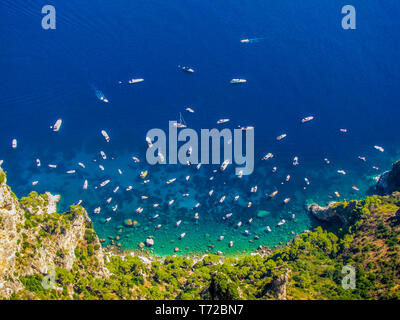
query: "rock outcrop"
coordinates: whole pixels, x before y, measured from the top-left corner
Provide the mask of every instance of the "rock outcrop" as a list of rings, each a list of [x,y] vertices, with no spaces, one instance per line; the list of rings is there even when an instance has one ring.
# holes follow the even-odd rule
[[[400,191],[400,160],[399,160],[392,164],[392,169],[389,171],[384,172],[379,178],[376,187],[377,191],[382,194],[390,194],[395,191]]]
[[[340,202],[342,203],[335,202],[331,202],[328,206],[322,207],[315,203],[308,206],[309,212],[315,216],[319,220],[329,222],[337,218],[344,224],[348,224],[352,217],[353,211],[357,205],[357,201],[352,201],[348,202]]]
[[[291,271],[292,270],[288,269],[284,273],[279,276],[274,276],[274,277],[271,284],[271,289],[273,296],[277,299],[282,300],[286,300],[287,298],[287,287],[289,280]]]
[[[34,192],[27,197],[23,198],[19,201],[6,183],[7,182],[4,172],[0,169],[0,292],[0,296],[7,298],[22,288],[20,277],[36,274],[48,274],[50,269],[57,267],[71,271],[75,263],[79,263],[76,254],[83,250],[90,250],[90,257],[93,262],[93,268],[86,266],[85,271],[98,276],[106,274],[102,250],[99,240],[92,227],[92,223],[84,208],[77,206],[72,206],[69,212],[62,214],[57,214],[57,203],[61,197],[48,194],[40,195]]]

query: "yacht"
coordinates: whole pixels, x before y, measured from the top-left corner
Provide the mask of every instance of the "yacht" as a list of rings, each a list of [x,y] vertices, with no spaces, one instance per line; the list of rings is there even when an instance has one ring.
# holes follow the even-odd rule
[[[235,78],[231,80],[230,83],[233,84],[246,83],[247,81],[248,80],[244,79]]]
[[[108,143],[109,141],[110,143],[110,139],[106,131],[104,130],[102,130],[101,133]]]
[[[62,124],[62,119],[58,119],[54,125],[55,126],[50,127],[52,128],[54,132],[58,132],[59,131]]]
[[[133,79],[135,78],[131,79],[127,82],[130,84],[139,83],[139,82],[143,82],[145,80],[142,78]]]

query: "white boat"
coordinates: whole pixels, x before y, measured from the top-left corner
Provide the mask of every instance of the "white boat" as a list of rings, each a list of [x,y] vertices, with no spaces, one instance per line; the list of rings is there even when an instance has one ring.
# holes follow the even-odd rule
[[[266,228],[268,232],[271,232],[272,231],[270,227],[271,226],[267,226]]]
[[[337,170],[338,173],[344,175],[346,175],[346,172],[343,170]]]
[[[54,126],[50,127],[51,128],[52,128],[54,132],[58,132],[59,131],[62,124],[62,119],[58,119],[55,123]]]
[[[109,222],[111,219],[111,217],[108,217],[106,220],[106,222]]]
[[[194,69],[190,67],[184,66],[182,66],[178,65],[178,69],[179,68],[183,71],[189,73],[194,73]]]
[[[297,156],[295,156],[293,160],[293,165],[295,166],[299,164],[299,161],[297,160],[299,160]]]
[[[278,222],[277,226],[281,226],[287,222],[285,221],[287,220],[283,219],[279,222]]]
[[[267,153],[261,160],[267,160],[272,158],[275,156],[271,153]]]
[[[213,189],[209,191],[209,196],[213,196],[212,195],[214,191]]]
[[[108,103],[109,101],[105,96],[102,91],[99,90],[94,88],[95,90],[95,94],[98,99],[103,102]]]
[[[127,82],[130,84],[139,83],[139,82],[143,82],[145,80],[142,78],[133,79],[135,78],[131,79]]]
[[[65,173],[69,174],[73,174],[77,171],[75,170],[70,170]]]
[[[132,186],[128,186],[126,189],[126,191],[130,191],[134,188]]]
[[[229,165],[230,161],[229,159],[225,159],[220,168],[221,171],[224,171],[227,167]]]
[[[88,187],[88,182],[89,181],[85,180],[83,186],[83,188],[85,191]]]
[[[187,178],[185,178],[187,182],[190,178],[189,174],[188,176],[185,177]]]
[[[230,83],[233,84],[246,83],[247,81],[248,80],[244,79],[235,78],[231,80]]]
[[[15,149],[17,148],[17,139],[13,139],[12,142],[12,148]]]
[[[167,184],[169,184],[177,180],[175,179],[177,178],[171,178],[173,179],[169,179],[166,183]]]
[[[106,153],[105,155],[104,151],[100,151],[100,153],[103,159],[106,160],[107,158]]]
[[[384,152],[384,148],[381,147],[376,145],[375,144],[374,148],[379,151],[382,152]]]
[[[110,142],[110,140],[109,136],[105,130],[102,130],[101,133],[107,142]]]
[[[240,196],[238,195],[237,194],[234,198],[234,201],[237,201],[238,200]]]
[[[99,214],[101,210],[101,207],[98,207],[94,209],[94,213],[97,214]]]
[[[176,222],[176,225],[177,227],[181,224],[182,220],[180,220]]]
[[[230,121],[230,119],[224,118],[226,119],[221,119],[217,121],[217,124],[220,124],[225,123]]]
[[[226,197],[227,196],[222,196],[219,201],[221,203],[223,203]]]
[[[183,239],[186,235],[185,231],[184,233],[181,234],[179,238],[179,239]]]
[[[33,181],[32,183],[32,187],[33,186],[37,185],[39,181]]]
[[[303,123],[309,122],[310,121],[314,119],[314,117],[313,116],[309,116],[304,118],[300,121]]]
[[[143,212],[143,208],[142,207],[138,207],[136,210],[137,213],[139,213]]]
[[[37,167],[40,167],[41,165],[41,163],[40,159],[36,159],[36,163]]]
[[[48,167],[53,168],[57,168],[57,165],[51,164],[49,164]]]
[[[250,39],[241,39],[240,42],[243,43],[250,43]]]
[[[168,202],[168,206],[171,206],[174,202],[176,200],[171,199],[173,200],[171,200]]]
[[[119,189],[121,187],[117,186],[113,191],[113,193],[116,193]]]
[[[181,113],[179,113],[180,117],[179,122],[175,122],[174,125],[175,127],[180,128],[186,128],[187,126],[187,125]]]
[[[153,145],[150,137],[146,136],[146,142],[148,143],[148,147],[151,148]]]
[[[133,156],[132,158],[135,163],[141,162],[140,161],[137,157]]]
[[[100,165],[99,164],[99,168],[103,171],[105,170],[104,166]]]
[[[79,162],[78,165],[83,168],[85,168],[85,165],[83,163]]]
[[[105,201],[109,204],[112,200],[112,197],[110,197]]]
[[[189,112],[194,113],[195,112],[192,108],[188,107],[185,109],[185,110]]]
[[[103,181],[100,185],[100,187],[104,187],[106,185],[110,182],[110,180],[107,180]]]
[[[283,139],[287,136],[287,134],[283,134],[279,136],[275,139],[279,141]]]

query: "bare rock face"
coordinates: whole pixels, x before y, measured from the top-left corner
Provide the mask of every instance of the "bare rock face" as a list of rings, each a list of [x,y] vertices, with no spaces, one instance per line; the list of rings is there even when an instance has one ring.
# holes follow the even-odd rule
[[[287,298],[287,285],[289,281],[291,270],[287,269],[285,273],[279,276],[275,276],[272,281],[271,286],[272,292],[275,298],[281,300],[286,300]]]
[[[377,183],[376,188],[379,193],[386,194],[391,194],[391,193],[396,191],[400,191],[400,160],[399,160],[392,164],[392,169],[389,171],[384,172],[379,178]]]
[[[57,214],[57,206],[60,196],[54,196],[49,193],[41,195],[32,192],[29,197],[23,198],[19,201],[7,185],[5,175],[0,167],[0,276],[0,297],[7,298],[22,288],[19,277],[40,273],[47,274],[49,269],[56,266],[68,270],[72,270],[74,264],[79,262],[76,256],[76,250],[90,246],[94,248],[91,257],[96,267],[87,271],[99,276],[103,276],[109,273],[104,266],[103,252],[99,240],[92,227],[92,223],[86,211],[81,207],[74,207],[68,212],[64,214]]]
[[[315,216],[319,220],[329,222],[337,218],[344,224],[348,224],[352,217],[353,211],[357,204],[357,201],[351,201],[347,203],[330,202],[328,206],[322,207],[315,203],[308,206],[309,212]]]
[[[0,175],[1,179],[0,186],[0,297],[9,297],[14,292],[22,288],[21,284],[17,281],[10,281],[7,279],[14,279],[14,273],[16,270],[16,258],[15,253],[20,251],[22,236],[18,229],[20,225],[24,223],[24,217],[20,210],[18,199],[13,195],[6,183],[6,178],[4,173],[0,167]]]
[[[287,298],[287,287],[289,282],[291,271],[290,269],[286,269],[283,273],[281,271],[279,275],[274,275],[271,282],[267,283],[264,289],[260,294],[259,296],[260,298],[265,296],[269,298],[272,298],[282,300],[286,300]]]

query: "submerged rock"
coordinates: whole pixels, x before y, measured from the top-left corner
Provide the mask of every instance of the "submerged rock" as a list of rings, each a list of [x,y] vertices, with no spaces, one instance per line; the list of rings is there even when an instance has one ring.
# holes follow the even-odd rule
[[[124,220],[124,225],[128,227],[134,226],[133,225],[133,223],[132,219],[128,219]]]
[[[259,218],[263,218],[268,215],[270,214],[270,212],[265,210],[260,210],[259,212],[258,210],[257,217]]]

